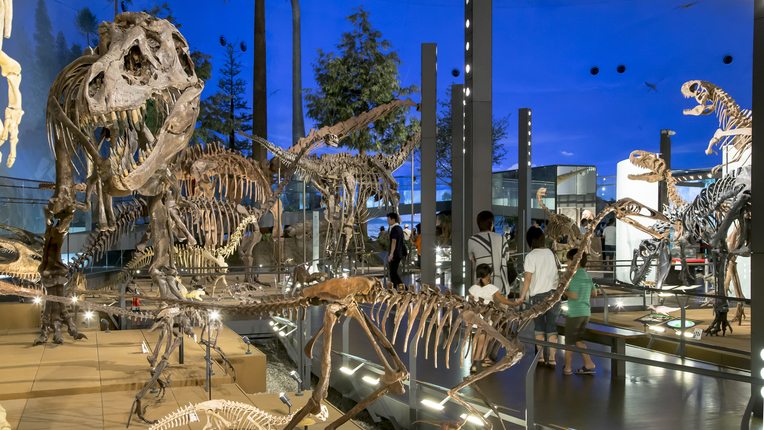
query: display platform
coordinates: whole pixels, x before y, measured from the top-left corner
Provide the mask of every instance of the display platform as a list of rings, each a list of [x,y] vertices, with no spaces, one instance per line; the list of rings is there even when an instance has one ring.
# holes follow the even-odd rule
[[[61,396],[107,393],[122,391],[131,398],[149,381],[150,366],[146,358],[150,354],[143,352],[142,343],[152,352],[159,335],[158,331],[138,330],[114,331],[108,333],[92,329],[82,329],[89,339],[77,341],[66,338],[64,345],[49,344],[33,347],[32,342],[40,329],[0,329],[0,401],[19,399],[57,398]],[[265,392],[266,356],[255,348],[251,348],[252,354],[246,355],[247,347],[231,329],[223,328],[218,343],[236,368],[238,381],[246,392]],[[178,364],[178,349],[172,354],[169,371],[173,387],[200,386],[205,385],[205,349],[187,337],[184,342],[185,364]],[[213,367],[212,385],[232,384],[233,378],[216,362]],[[213,352],[212,357],[217,360],[217,354]]]
[[[750,317],[742,321],[742,324],[732,323],[732,333],[728,330],[725,336],[706,336],[704,333],[700,341],[687,338],[686,353],[687,357],[725,366],[729,366],[744,369],[750,369],[750,356],[744,352],[750,352],[751,338],[751,325]],[[635,320],[645,316],[650,311],[625,311],[615,312],[611,310],[608,316],[608,322],[612,325],[639,330],[645,330],[645,325]],[[679,337],[672,328],[665,327],[664,332],[647,331],[657,336],[651,347],[653,350],[670,353],[675,352]],[[696,309],[686,309],[686,320],[701,321],[696,328],[706,329],[714,318],[713,311],[711,307]],[[604,323],[604,314],[592,312],[590,320],[594,322]],[[633,343],[638,346],[647,347],[648,340],[641,340]],[[680,312],[676,311],[669,314],[673,317],[680,318]],[[729,315],[730,319],[733,314],[734,310]],[[687,331],[691,331],[696,327],[692,327]],[[740,350],[745,353],[735,353]]]
[[[110,430],[125,429],[134,393],[122,391],[59,396],[33,399],[4,400],[1,405],[7,410],[8,420],[12,428],[18,430],[57,429],[63,430],[76,429],[101,429]],[[144,404],[149,406],[146,412],[148,419],[158,420],[190,403],[195,404],[209,399],[208,395],[201,386],[169,388],[161,401],[156,401],[153,395],[148,395]],[[250,404],[268,413],[287,415],[288,408],[278,400],[278,393],[246,394],[237,384],[226,384],[213,387],[212,399],[223,399]],[[319,421],[308,427],[312,430],[322,430],[331,422],[342,416],[342,412],[325,402],[330,415],[326,422]],[[311,392],[305,392],[300,398],[291,392],[286,394],[291,398],[293,412],[306,404]],[[207,421],[203,416],[201,421],[173,428],[176,429],[195,430],[203,428]],[[145,429],[150,426],[139,421],[133,416],[129,429]],[[358,425],[351,421],[338,428],[347,430],[361,430]]]

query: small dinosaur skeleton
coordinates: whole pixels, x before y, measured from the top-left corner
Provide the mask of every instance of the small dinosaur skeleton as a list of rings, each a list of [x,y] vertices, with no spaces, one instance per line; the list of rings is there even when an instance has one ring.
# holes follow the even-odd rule
[[[740,108],[732,97],[723,90],[710,82],[698,80],[692,80],[682,84],[681,91],[685,98],[695,98],[699,105],[692,109],[686,109],[682,112],[686,115],[707,115],[715,112],[719,121],[719,127],[710,141],[705,154],[710,154],[714,152],[714,146],[718,144],[721,151],[729,149],[733,151],[727,163],[714,167],[715,171],[727,164],[741,161],[746,162],[750,157],[750,152],[752,141],[752,114],[750,110]],[[742,160],[745,154],[746,159]]]
[[[561,241],[564,237],[568,237],[568,242],[573,249],[582,239],[582,234],[575,221],[563,214],[553,212],[547,208],[543,201],[543,197],[546,196],[547,188],[540,188],[536,194],[537,200],[548,218],[547,228],[545,232],[548,237],[556,242]]]
[[[166,430],[187,425],[205,415],[208,420],[202,430],[222,430],[229,429],[252,430],[273,430],[290,422],[294,414],[281,416],[270,414],[248,404],[226,400],[210,400],[193,405],[185,406],[163,418],[149,428],[149,430]],[[322,404],[319,413],[313,416],[318,420],[325,421],[328,417],[328,408]]]

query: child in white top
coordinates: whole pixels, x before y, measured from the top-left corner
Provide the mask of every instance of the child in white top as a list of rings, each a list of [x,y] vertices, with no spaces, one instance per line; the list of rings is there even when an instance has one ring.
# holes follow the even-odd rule
[[[492,267],[488,264],[479,264],[476,269],[476,275],[478,279],[478,283],[469,288],[468,294],[476,300],[482,298],[484,302],[489,302],[495,300],[502,304],[510,306],[518,306],[522,301],[511,301],[504,297],[499,291],[498,287],[490,283],[492,276]],[[476,349],[474,349],[472,355],[475,359],[471,368],[472,373],[477,371],[477,365],[480,360],[478,356],[482,351],[486,336],[485,333],[481,333],[476,343]],[[485,357],[481,363],[484,368],[495,364],[491,358]]]

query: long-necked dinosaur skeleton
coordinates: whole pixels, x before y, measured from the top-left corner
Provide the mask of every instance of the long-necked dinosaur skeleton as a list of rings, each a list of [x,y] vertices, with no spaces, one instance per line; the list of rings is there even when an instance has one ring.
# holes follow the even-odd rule
[[[7,167],[12,167],[16,157],[16,149],[18,141],[18,130],[19,124],[23,115],[22,104],[22,99],[20,91],[21,73],[21,68],[19,63],[2,51],[2,44],[3,38],[10,38],[12,29],[13,9],[13,0],[0,0],[0,34],[0,67],[2,70],[2,76],[6,77],[8,84],[8,97],[9,101],[5,111],[5,123],[0,122],[0,148],[9,139],[10,151],[7,161]],[[0,154],[0,161],[2,158],[2,154]]]
[[[299,161],[298,170],[305,181],[310,181],[322,196],[322,203],[326,208],[325,217],[329,223],[326,245],[328,253],[333,257],[341,257],[347,253],[353,234],[353,225],[365,222],[367,214],[366,202],[371,198],[395,211],[401,198],[397,190],[398,185],[392,175],[406,160],[419,143],[422,132],[416,131],[402,146],[398,152],[389,156],[378,153],[373,155],[325,154],[320,157],[312,156]],[[290,162],[295,159],[293,153],[257,136],[240,134],[259,143],[284,162]],[[356,240],[356,252],[363,252],[364,245],[362,240]]]

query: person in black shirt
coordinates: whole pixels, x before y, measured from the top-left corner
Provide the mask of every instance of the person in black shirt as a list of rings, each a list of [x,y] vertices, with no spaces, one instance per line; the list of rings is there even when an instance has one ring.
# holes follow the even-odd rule
[[[403,283],[398,273],[399,266],[402,259],[406,257],[407,252],[404,241],[404,235],[403,230],[399,224],[400,222],[400,218],[397,213],[392,212],[387,214],[387,220],[390,227],[389,229],[390,249],[388,258],[391,282],[397,287]]]

